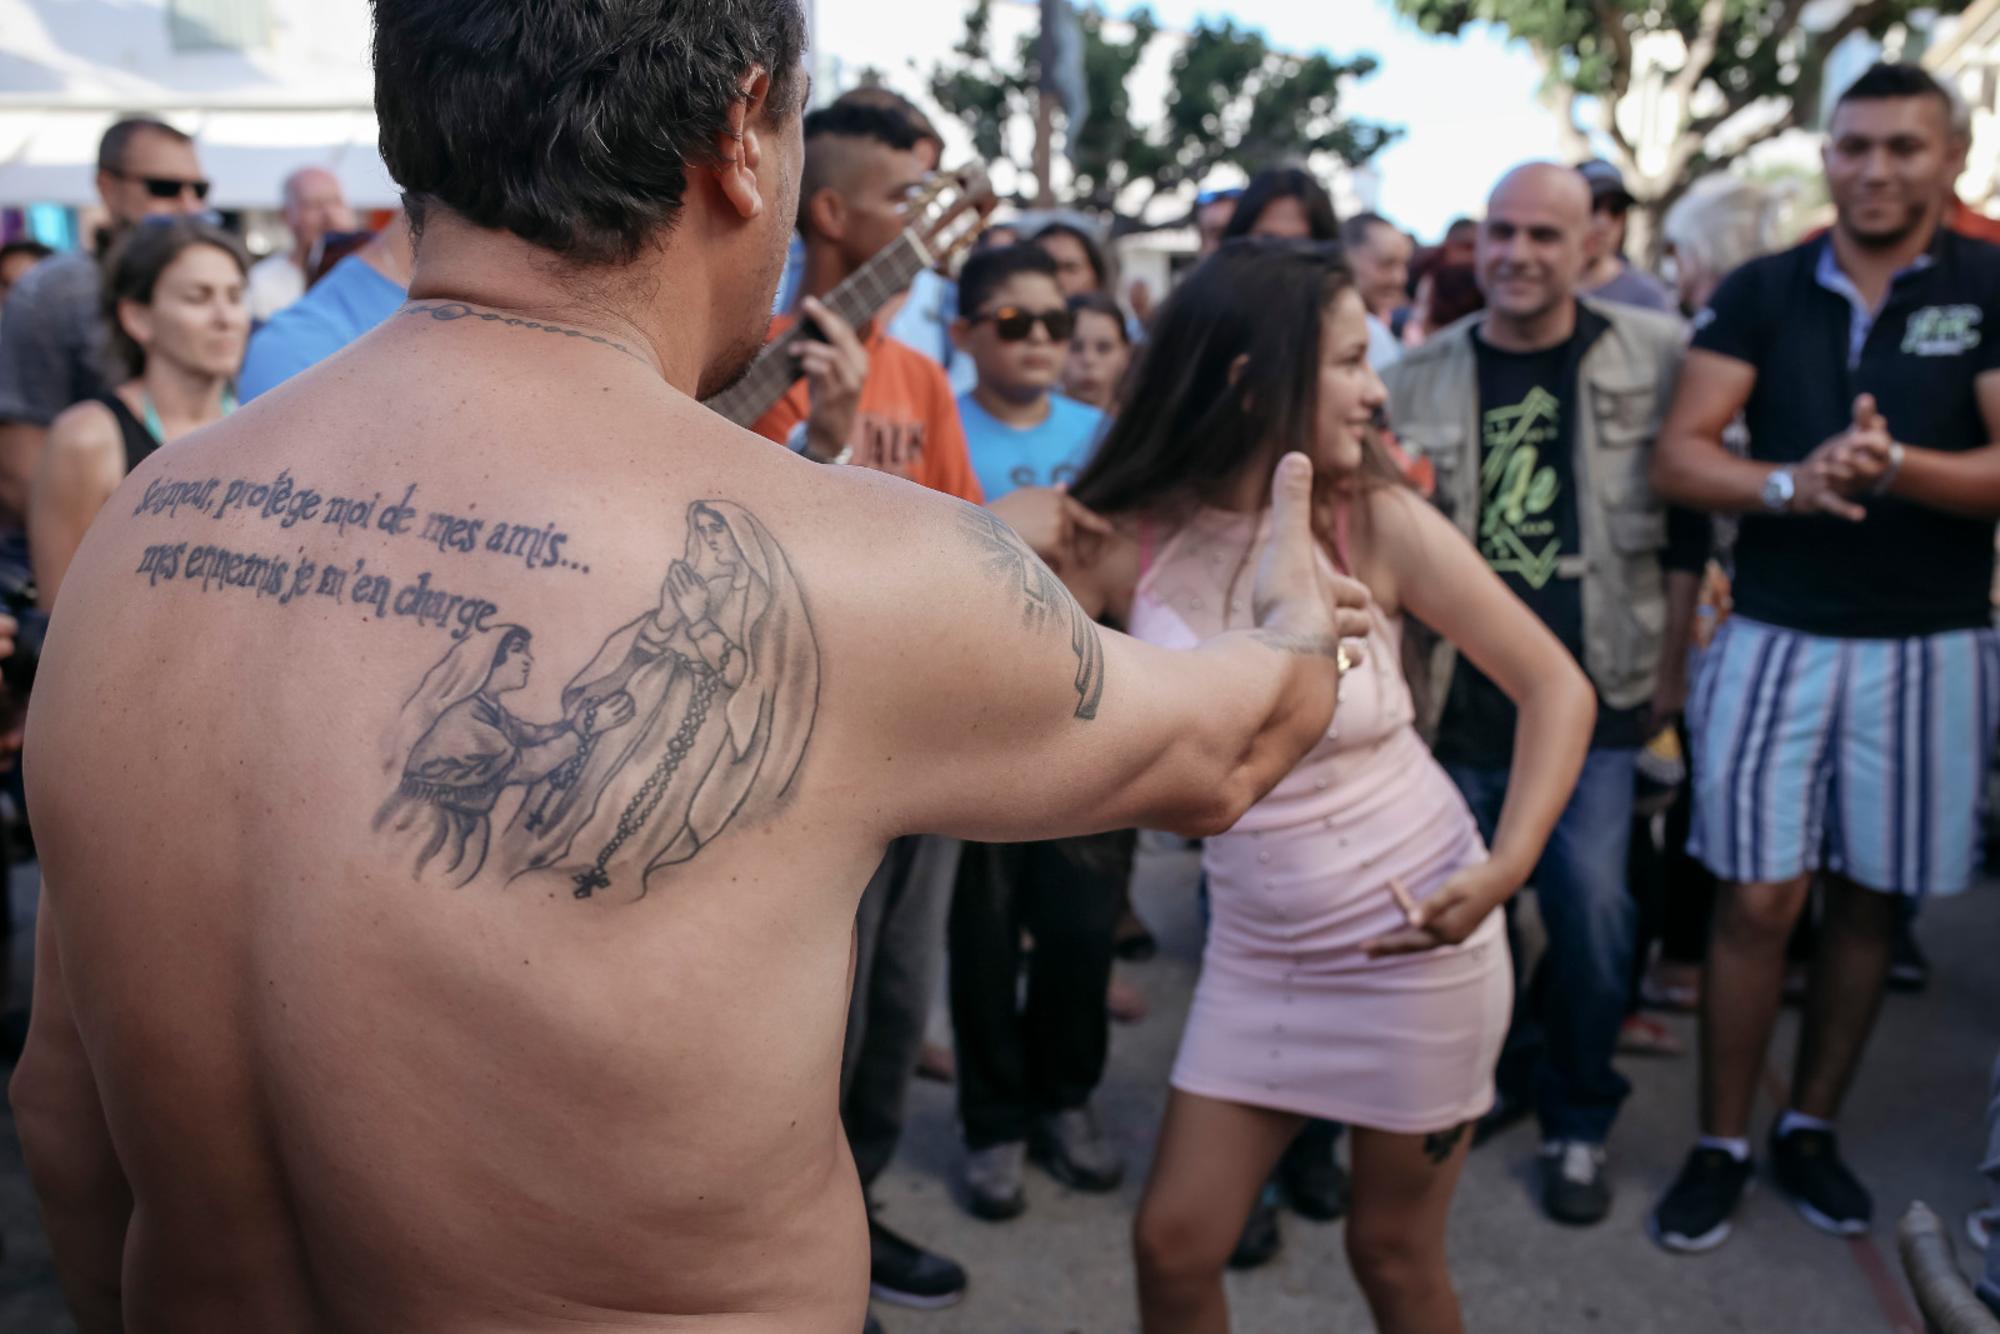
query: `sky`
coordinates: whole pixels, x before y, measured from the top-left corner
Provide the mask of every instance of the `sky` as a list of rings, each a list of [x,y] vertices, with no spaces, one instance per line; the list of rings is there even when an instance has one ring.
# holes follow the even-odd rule
[[[1319,49],[1344,59],[1365,51],[1378,57],[1381,66],[1368,80],[1350,84],[1342,110],[1373,120],[1405,127],[1406,134],[1373,161],[1381,179],[1380,210],[1398,224],[1432,240],[1453,217],[1479,211],[1485,193],[1508,167],[1527,158],[1551,155],[1558,150],[1555,115],[1536,98],[1542,70],[1525,45],[1507,42],[1499,30],[1486,26],[1453,40],[1428,36],[1394,10],[1387,0],[1333,0],[1315,5],[1292,0],[1150,0],[1157,15],[1172,27],[1188,27],[1199,16],[1231,16],[1240,24],[1261,29],[1280,48],[1302,52]]]
[[[1365,51],[1378,57],[1381,67],[1366,81],[1349,83],[1342,110],[1407,129],[1405,136],[1376,158],[1382,213],[1426,239],[1436,238],[1453,217],[1479,210],[1484,194],[1508,167],[1526,158],[1551,155],[1558,149],[1554,115],[1536,99],[1541,71],[1529,51],[1485,27],[1455,40],[1428,37],[1381,0],[1148,0],[1156,15],[1167,27],[1185,29],[1201,16],[1225,16],[1262,31],[1281,49],[1301,52],[1323,50],[1342,59]],[[818,0],[820,46],[850,64],[871,64],[890,72],[892,82],[911,82],[910,61],[923,70],[943,56],[962,33],[966,0]],[[1133,7],[1131,0],[1100,0],[1109,12],[1122,16]]]

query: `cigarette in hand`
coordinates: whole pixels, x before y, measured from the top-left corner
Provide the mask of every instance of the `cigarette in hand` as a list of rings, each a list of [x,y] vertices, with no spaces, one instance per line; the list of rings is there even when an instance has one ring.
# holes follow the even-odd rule
[[[1421,923],[1421,910],[1411,894],[1398,878],[1391,877],[1388,882],[1389,890],[1410,924],[1414,926]]]

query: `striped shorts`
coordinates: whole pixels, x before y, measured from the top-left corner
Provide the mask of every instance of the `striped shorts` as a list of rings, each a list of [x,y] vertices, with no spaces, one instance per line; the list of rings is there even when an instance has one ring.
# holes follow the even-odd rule
[[[1739,883],[1777,883],[1821,868],[1882,892],[1953,894],[1970,886],[1977,868],[1985,783],[2000,703],[2000,636],[1988,628],[1901,639],[1839,639],[1790,631],[1736,616],[1726,623],[1700,662],[1689,707],[1694,813],[1689,850],[1722,879]]]

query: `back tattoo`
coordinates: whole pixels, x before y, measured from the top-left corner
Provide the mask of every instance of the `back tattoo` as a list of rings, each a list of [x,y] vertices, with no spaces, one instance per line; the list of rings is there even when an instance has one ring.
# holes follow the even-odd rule
[[[372,824],[378,835],[395,842],[417,880],[463,887],[483,872],[586,899],[604,891],[636,899],[738,821],[773,810],[788,794],[814,729],[820,678],[819,646],[801,589],[780,544],[755,516],[730,500],[700,499],[686,509],[683,555],[668,564],[657,603],[632,609],[562,690],[560,716],[537,721],[513,712],[503,698],[526,688],[544,640],[477,593],[479,564],[505,560],[553,578],[590,576],[558,526],[493,521],[424,507],[414,483],[401,491],[337,497],[298,482],[287,469],[274,480],[163,477],[150,482],[133,514],[155,519],[240,517],[276,530],[283,549],[186,541],[146,545],[135,572],[152,586],[176,582],[209,593],[232,588],[278,607],[324,602],[361,608],[366,623],[405,620],[440,633],[445,648],[384,729],[381,760],[387,791]],[[390,559],[327,560],[324,548],[354,532],[388,536]],[[421,548],[425,569],[410,578],[395,557]],[[547,653],[566,656],[573,644],[557,640]]]

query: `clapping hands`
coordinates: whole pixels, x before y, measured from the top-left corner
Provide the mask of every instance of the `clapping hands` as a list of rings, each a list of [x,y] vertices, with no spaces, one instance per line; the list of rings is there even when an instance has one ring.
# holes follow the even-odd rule
[[[1851,427],[1821,444],[1797,469],[1792,509],[1800,513],[1822,513],[1857,522],[1866,517],[1866,510],[1855,500],[1876,490],[1891,467],[1896,445],[1873,396],[1865,393],[1855,398]]]

